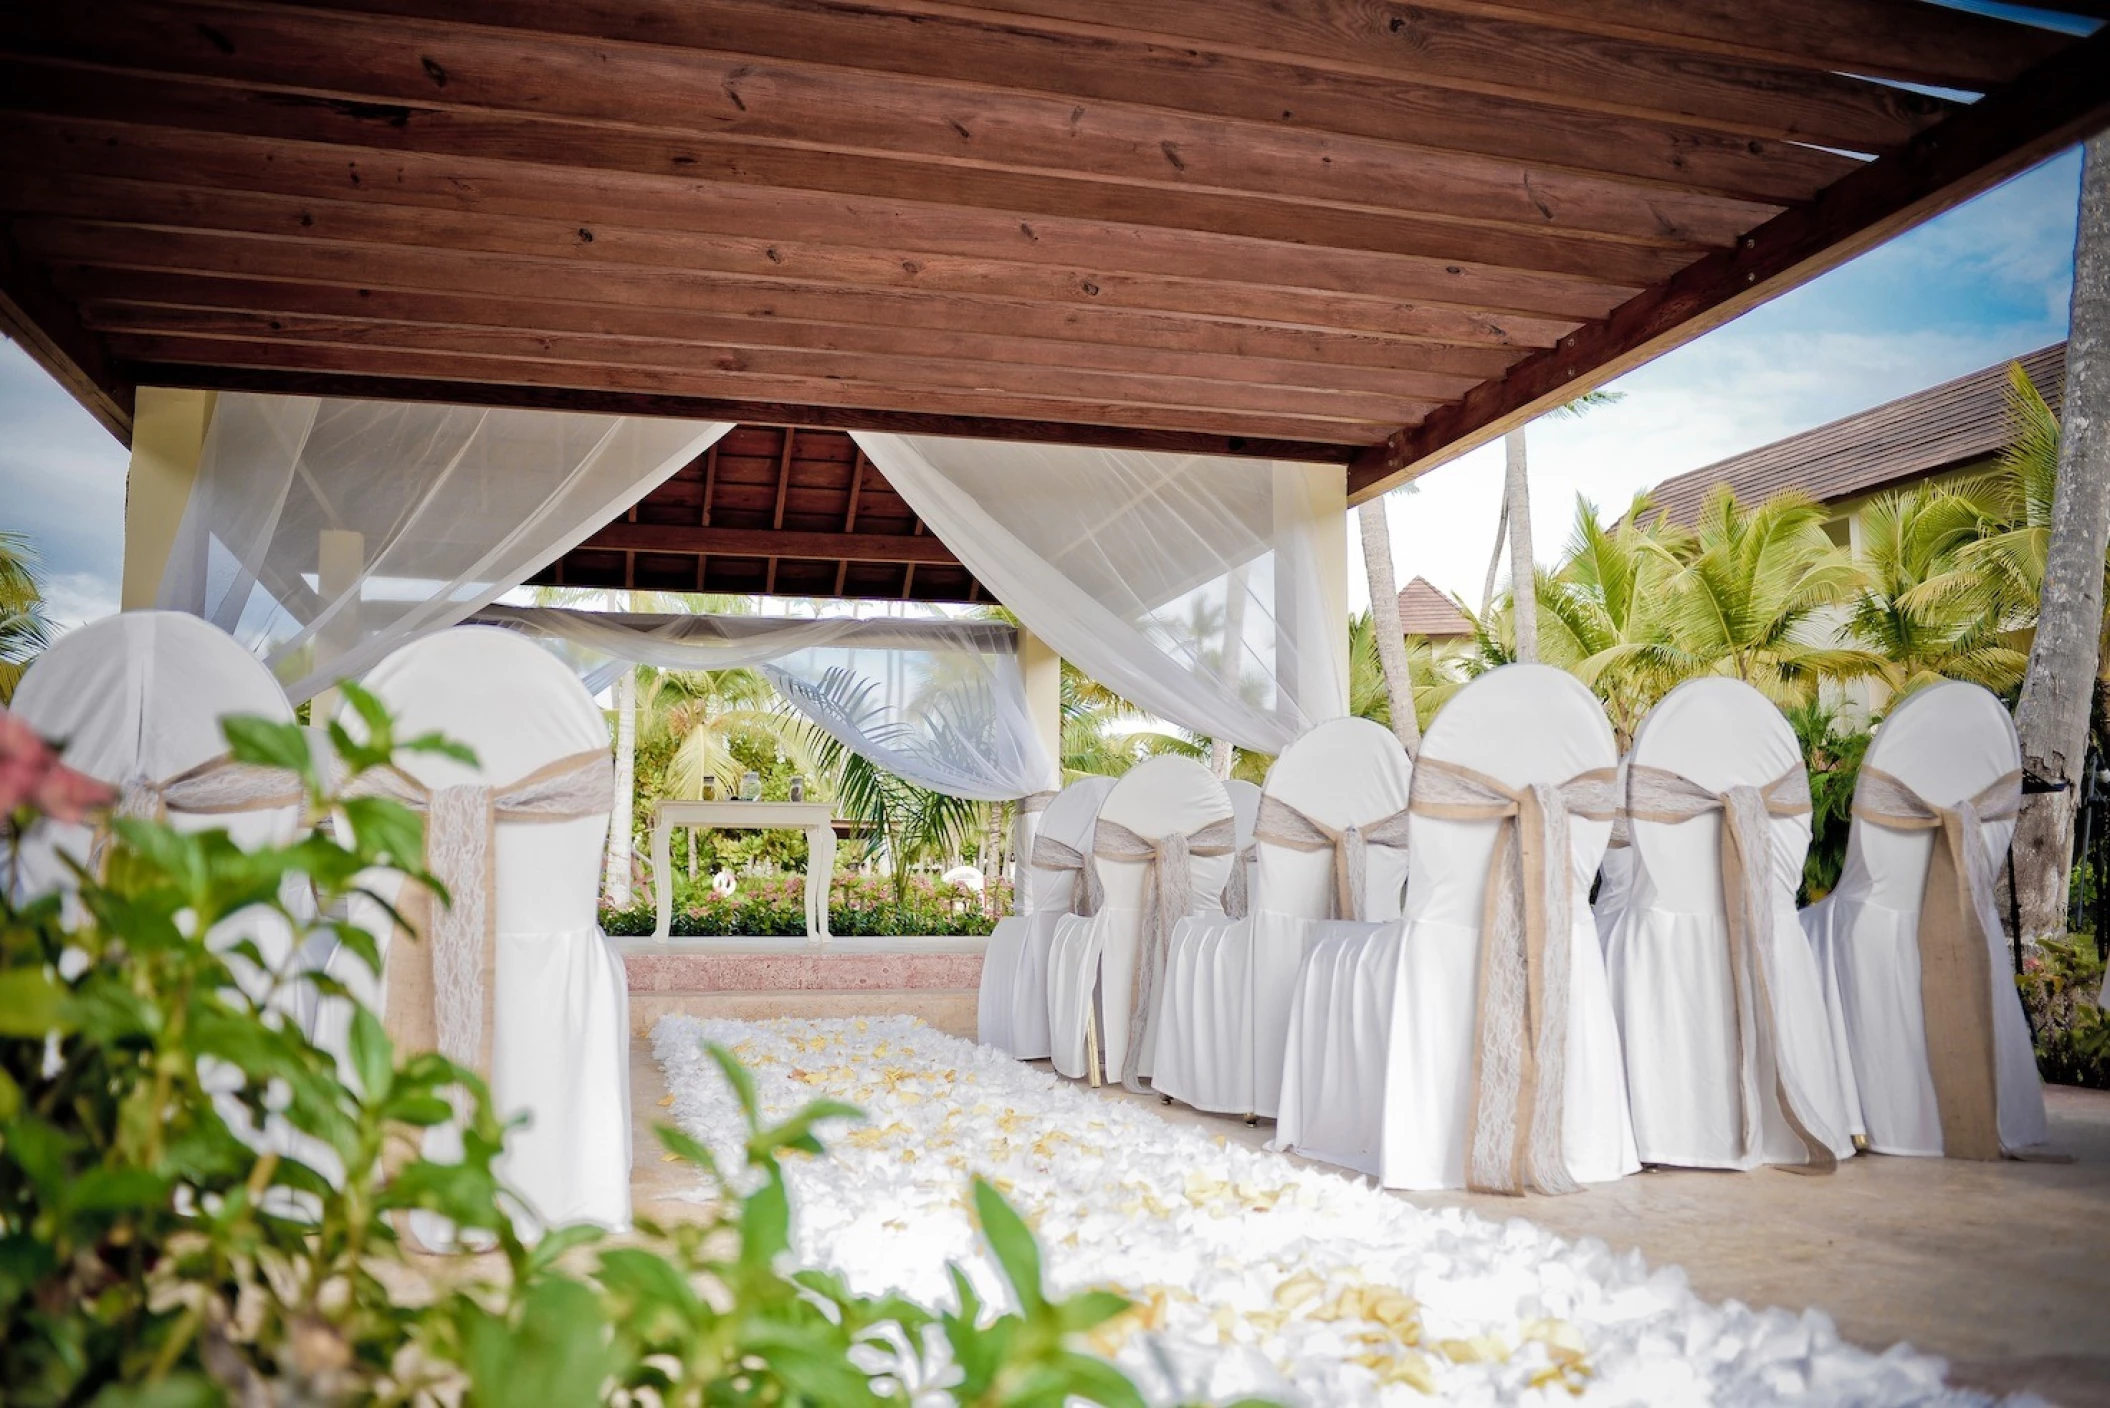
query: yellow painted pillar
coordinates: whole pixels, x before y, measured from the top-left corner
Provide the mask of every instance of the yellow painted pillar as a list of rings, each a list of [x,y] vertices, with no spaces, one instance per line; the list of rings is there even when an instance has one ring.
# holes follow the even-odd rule
[[[212,392],[141,386],[136,392],[131,458],[127,482],[121,604],[127,610],[151,607],[155,602],[195,480],[216,397]]]
[[[1061,751],[1061,657],[1045,642],[1022,627],[1018,631],[1019,662],[1029,709],[1038,736],[1054,771],[1049,783],[1059,787]]]

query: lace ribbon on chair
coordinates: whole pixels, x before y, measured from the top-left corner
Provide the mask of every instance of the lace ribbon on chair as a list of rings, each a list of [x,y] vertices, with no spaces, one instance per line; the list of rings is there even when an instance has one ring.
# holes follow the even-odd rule
[[[1367,855],[1369,846],[1406,850],[1410,809],[1406,808],[1370,823],[1334,828],[1273,796],[1263,795],[1255,826],[1255,841],[1305,852],[1332,850],[1333,906],[1329,918],[1360,921],[1367,884]]]
[[[201,815],[227,815],[275,810],[302,804],[306,796],[300,778],[291,771],[241,763],[223,754],[166,779],[154,780],[136,776],[123,782],[110,817],[160,821],[172,814]],[[107,824],[99,828],[91,852],[91,868],[102,870],[113,836]]]
[[[1088,916],[1096,913],[1101,897],[1096,874],[1085,855],[1076,848],[1047,835],[1035,835],[1029,863],[1032,868],[1053,871],[1067,871],[1072,873],[1072,893],[1067,913]]]
[[[1998,869],[1984,841],[1984,822],[2011,820],[2020,814],[2022,773],[2014,770],[1952,807],[1934,806],[1894,775],[1863,766],[1851,813],[1858,818],[1891,830],[1938,830],[1924,885],[1917,927],[1921,995],[1928,1060],[1947,1157],[1992,1160],[2004,1154],[1998,1131],[1997,1073],[1987,947],[1998,924],[1994,893]]]
[[[1627,809],[1630,820],[1676,824],[1715,812],[1722,813],[1720,860],[1737,1054],[1741,1155],[1750,1158],[1762,1149],[1761,1049],[1774,1053],[1774,1090],[1781,1112],[1807,1152],[1807,1162],[1794,1171],[1829,1174],[1838,1163],[1830,1146],[1813,1132],[1816,1121],[1786,1078],[1778,1058],[1780,1043],[1774,1020],[1769,934],[1772,917],[1772,818],[1810,814],[1811,802],[1806,771],[1800,762],[1764,786],[1742,785],[1717,793],[1673,771],[1639,765],[1629,767]]]
[[[1127,1089],[1143,1092],[1139,1069],[1143,1045],[1155,1008],[1174,925],[1191,908],[1191,857],[1236,856],[1235,822],[1227,817],[1189,833],[1173,832],[1153,840],[1125,826],[1103,818],[1097,822],[1092,851],[1096,858],[1146,865],[1142,900],[1143,924],[1136,953],[1128,1042],[1121,1079]]]
[[[1562,1135],[1571,975],[1571,815],[1609,821],[1617,810],[1616,769],[1586,771],[1558,784],[1536,783],[1516,789],[1475,770],[1424,755],[1415,769],[1409,811],[1413,816],[1501,823],[1485,892],[1466,1178],[1475,1191],[1518,1194],[1530,1189],[1551,1194],[1578,1190],[1566,1164]]]
[[[353,794],[384,797],[425,813],[425,866],[448,892],[452,903],[435,913],[430,889],[412,886],[397,907],[407,923],[427,940],[429,963],[387,962],[384,1025],[400,1051],[437,1051],[488,1079],[492,1066],[492,1025],[489,1014],[496,973],[496,872],[492,854],[498,822],[552,823],[608,813],[614,801],[614,765],[608,750],[597,749],[561,758],[503,787],[469,784],[429,788],[396,767],[364,773],[349,789]]]

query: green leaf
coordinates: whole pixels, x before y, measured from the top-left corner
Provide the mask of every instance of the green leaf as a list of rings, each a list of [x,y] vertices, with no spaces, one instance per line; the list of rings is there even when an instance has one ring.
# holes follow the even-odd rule
[[[984,1237],[1018,1300],[1020,1307],[1030,1317],[1044,1305],[1040,1251],[1029,1228],[993,1185],[978,1176],[973,1181],[973,1199]]]
[[[766,1268],[772,1264],[776,1256],[788,1249],[790,1216],[788,1196],[780,1171],[771,1165],[765,1183],[743,1201],[740,1220],[742,1237],[741,1262],[749,1267]]]
[[[759,1104],[756,1086],[751,1075],[728,1049],[717,1043],[706,1043],[703,1049],[719,1067],[733,1091],[746,1119],[751,1132],[759,1128]]]
[[[400,803],[382,797],[349,797],[338,803],[350,825],[355,844],[360,854],[380,862],[407,868],[422,867],[424,847],[424,824],[420,816]]]
[[[666,1123],[654,1123],[654,1133],[665,1148],[686,1161],[696,1165],[716,1176],[718,1171],[715,1159],[708,1147],[677,1127]]]
[[[560,1258],[573,1249],[600,1241],[606,1236],[605,1229],[591,1224],[580,1223],[557,1228],[544,1235],[530,1254],[528,1265],[531,1272],[540,1272],[554,1265]]]
[[[1071,1297],[1055,1305],[1056,1322],[1063,1333],[1075,1333],[1088,1331],[1128,1310],[1133,1303],[1125,1296],[1106,1290],[1091,1290]]]
[[[471,768],[480,768],[478,756],[467,744],[450,739],[437,732],[429,732],[403,742],[397,746],[397,751],[425,753],[446,757]]]
[[[379,1019],[368,1009],[362,1006],[353,1010],[349,1044],[352,1064],[366,1101],[372,1105],[387,1100],[394,1080],[392,1045]]]
[[[220,1388],[204,1375],[193,1373],[179,1373],[158,1381],[142,1384],[109,1385],[91,1401],[95,1408],[220,1408],[225,1400]]]
[[[66,989],[48,969],[24,967],[0,971],[0,1035],[36,1039],[56,1031],[70,1030],[62,1021],[62,1012],[66,1005]]]
[[[222,730],[229,744],[231,756],[239,763],[281,769],[295,774],[311,787],[317,784],[315,762],[307,731],[296,723],[275,721],[256,716],[226,716],[221,721]]]

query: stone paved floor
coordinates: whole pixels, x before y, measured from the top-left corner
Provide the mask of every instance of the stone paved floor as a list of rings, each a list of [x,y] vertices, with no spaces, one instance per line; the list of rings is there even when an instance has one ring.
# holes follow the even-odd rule
[[[1951,1359],[1953,1381],[2000,1392],[2032,1391],[2073,1408],[2110,1404],[2110,1093],[2062,1089],[2049,1092],[2054,1144],[2077,1157],[2073,1164],[1982,1164],[1879,1157],[1855,1158],[1828,1180],[1770,1172],[1654,1171],[1564,1198],[1506,1199],[1467,1194],[1399,1194],[1425,1206],[1464,1206],[1489,1217],[1524,1216],[1568,1237],[1599,1236],[1617,1249],[1638,1248],[1653,1262],[1682,1265],[1705,1298],[1829,1311],[1849,1339],[1875,1349],[1903,1340]],[[665,1090],[645,1037],[632,1039],[638,1211],[671,1220],[682,1213],[676,1194],[688,1181],[678,1165],[664,1164],[650,1130]],[[1140,1101],[1161,1116],[1257,1146],[1273,1136],[1270,1123],[1250,1130],[1237,1119],[1207,1115],[1113,1088],[1104,1097]]]

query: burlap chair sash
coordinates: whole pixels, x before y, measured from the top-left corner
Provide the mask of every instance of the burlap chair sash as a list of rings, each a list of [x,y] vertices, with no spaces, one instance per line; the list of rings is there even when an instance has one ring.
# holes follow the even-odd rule
[[[1739,786],[1717,793],[1673,771],[1638,765],[1629,768],[1627,810],[1630,820],[1676,824],[1716,812],[1722,813],[1720,860],[1737,1054],[1741,1155],[1752,1158],[1762,1149],[1761,1050],[1778,1053],[1780,1046],[1774,1020],[1769,933],[1772,920],[1772,818],[1810,814],[1811,802],[1806,771],[1799,762],[1764,786]],[[1806,1162],[1795,1171],[1826,1174],[1836,1170],[1836,1154],[1814,1131],[1814,1116],[1783,1075],[1776,1054],[1773,1086],[1780,1110],[1806,1150]]]
[[[1143,923],[1136,952],[1128,1042],[1121,1079],[1125,1087],[1139,1092],[1144,1089],[1139,1069],[1143,1043],[1150,1025],[1169,952],[1173,927],[1192,908],[1192,857],[1237,856],[1234,819],[1226,817],[1190,833],[1175,832],[1156,838],[1146,837],[1117,822],[1102,818],[1097,821],[1092,850],[1096,859],[1146,864],[1142,900]]]
[[[1562,1134],[1571,967],[1570,933],[1572,894],[1570,818],[1610,820],[1617,811],[1616,768],[1592,769],[1560,783],[1533,783],[1517,789],[1473,769],[1423,755],[1413,776],[1409,813],[1426,818],[1500,822],[1484,900],[1466,1175],[1470,1189],[1517,1195],[1529,1189],[1551,1194],[1577,1191],[1566,1165]]]
[[[1990,936],[1998,927],[1995,887],[1998,865],[1985,843],[1984,824],[2016,818],[2020,810],[2022,772],[2010,771],[1973,796],[1947,808],[1932,804],[1895,776],[1864,765],[1856,789],[1852,816],[1891,830],[1938,830],[1924,884],[1917,927],[1921,998],[1928,1060],[1947,1157],[1991,1160],[2017,1152],[2003,1148],[1998,1131],[1998,1089],[1989,962]]]
[[[1029,863],[1035,869],[1070,873],[1072,890],[1067,912],[1085,916],[1095,915],[1101,897],[1096,874],[1082,851],[1053,837],[1041,834],[1034,837]]]
[[[136,776],[119,784],[117,800],[109,816],[160,822],[172,815],[231,815],[275,810],[301,805],[306,796],[301,779],[291,771],[237,762],[223,754],[168,778],[157,780]],[[107,824],[99,827],[91,853],[91,865],[98,873],[104,867],[113,835]]]
[[[1331,850],[1333,881],[1331,919],[1362,920],[1367,883],[1368,848],[1375,846],[1404,852],[1408,843],[1409,807],[1362,825],[1351,824],[1336,828],[1271,795],[1263,795],[1255,825],[1255,841],[1308,853]]]
[[[384,797],[425,813],[425,866],[446,888],[452,903],[438,908],[425,886],[410,887],[396,906],[408,925],[426,941],[427,962],[388,961],[384,1024],[399,1051],[437,1051],[488,1079],[492,1068],[492,1011],[496,974],[496,869],[492,856],[498,823],[556,823],[610,812],[614,797],[614,766],[608,750],[597,749],[561,758],[501,787],[474,783],[431,788],[397,768],[366,772],[348,789],[352,794]]]

